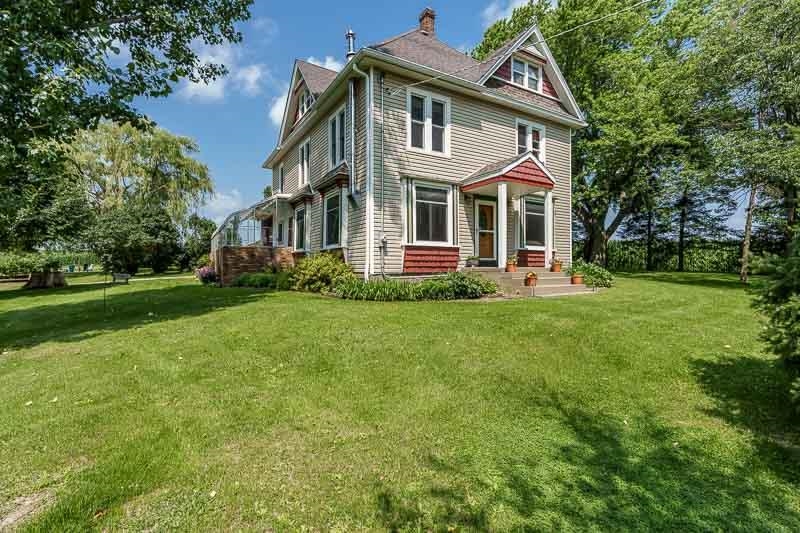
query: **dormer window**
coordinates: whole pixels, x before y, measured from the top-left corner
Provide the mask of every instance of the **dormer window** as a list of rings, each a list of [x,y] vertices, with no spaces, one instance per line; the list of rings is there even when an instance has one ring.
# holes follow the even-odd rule
[[[542,74],[540,65],[523,61],[518,59],[512,59],[512,82],[516,85],[541,93]]]
[[[308,89],[304,89],[301,94],[299,100],[298,107],[298,120],[307,113],[313,103],[313,97]]]

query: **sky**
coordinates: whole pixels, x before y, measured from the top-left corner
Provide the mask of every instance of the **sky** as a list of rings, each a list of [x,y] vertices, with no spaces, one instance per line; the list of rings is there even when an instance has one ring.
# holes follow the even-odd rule
[[[356,48],[383,40],[418,26],[418,14],[428,5],[437,12],[436,27],[437,37],[456,48],[468,51],[479,42],[486,27],[500,18],[509,16],[514,7],[524,4],[527,0],[485,0],[384,2],[380,1],[351,0],[345,3],[306,0],[302,3],[255,0],[249,20],[238,26],[244,37],[242,43],[212,47],[198,45],[197,50],[202,61],[225,64],[229,71],[228,75],[209,84],[180,82],[169,97],[157,99],[139,98],[136,103],[137,108],[170,132],[195,138],[201,151],[195,156],[208,166],[215,184],[216,192],[200,212],[220,223],[229,212],[249,206],[262,198],[263,187],[271,182],[271,172],[260,167],[275,145],[294,59],[304,59],[335,70],[342,69],[346,48],[345,33],[349,26],[356,32]]]

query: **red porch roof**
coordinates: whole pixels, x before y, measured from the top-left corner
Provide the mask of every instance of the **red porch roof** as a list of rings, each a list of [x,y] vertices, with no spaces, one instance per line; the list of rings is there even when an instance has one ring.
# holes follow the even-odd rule
[[[555,182],[551,174],[547,169],[530,151],[517,156],[488,165],[463,181],[461,187],[464,192],[473,191],[496,182],[508,182],[540,189],[554,189]]]

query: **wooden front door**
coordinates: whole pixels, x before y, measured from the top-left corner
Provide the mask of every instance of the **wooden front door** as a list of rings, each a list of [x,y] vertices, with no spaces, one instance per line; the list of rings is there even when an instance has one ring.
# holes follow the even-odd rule
[[[496,245],[496,203],[490,201],[476,200],[476,231],[477,255],[481,262],[497,264]]]

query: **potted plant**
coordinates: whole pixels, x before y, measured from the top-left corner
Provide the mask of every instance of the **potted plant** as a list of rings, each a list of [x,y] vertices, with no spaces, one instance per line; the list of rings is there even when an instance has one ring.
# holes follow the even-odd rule
[[[479,266],[479,258],[476,256],[471,256],[466,258],[466,266],[469,267],[475,267]]]
[[[525,281],[525,286],[531,287],[535,287],[537,283],[538,277],[538,276],[535,272],[531,271],[526,274]]]
[[[571,284],[583,284],[584,278],[584,272],[583,265],[579,263],[575,263],[569,268],[568,272],[571,277]]]
[[[517,272],[517,258],[516,254],[512,254],[514,255],[509,256],[507,260],[505,271],[508,272]]]
[[[561,259],[559,257],[555,256],[552,261],[551,268],[551,272],[561,272],[563,263]]]

